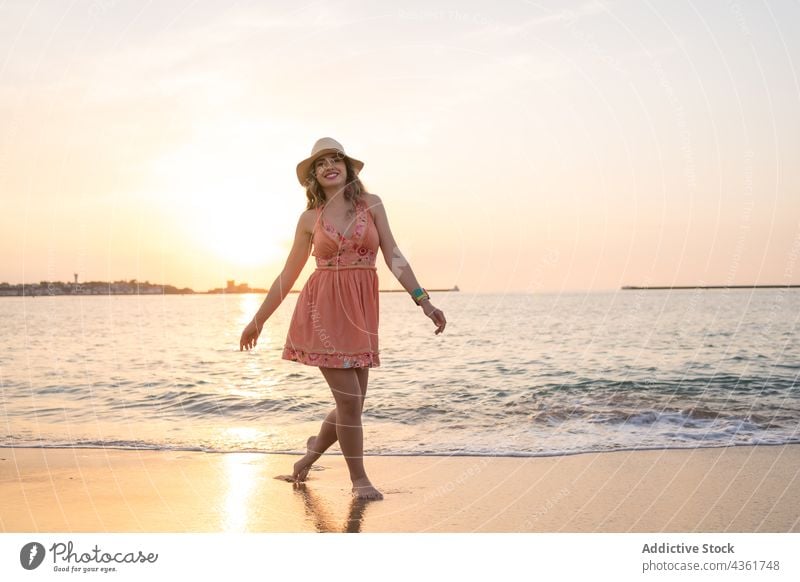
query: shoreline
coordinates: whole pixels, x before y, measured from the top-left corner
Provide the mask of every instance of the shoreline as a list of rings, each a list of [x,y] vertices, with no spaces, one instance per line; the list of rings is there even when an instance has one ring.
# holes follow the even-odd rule
[[[421,453],[417,452],[399,453],[364,453],[364,458],[404,457],[437,458],[499,458],[524,459],[562,457],[580,455],[664,451],[691,451],[705,449],[720,449],[750,447],[776,447],[800,445],[800,441],[783,443],[764,443],[752,444],[748,443],[682,447],[669,447],[623,448],[606,450],[564,451],[537,453],[486,453],[464,452]],[[16,445],[0,444],[0,451],[8,449],[81,450],[106,450],[140,452],[189,453],[226,455],[231,454],[245,454],[291,456],[303,455],[306,451],[270,451],[255,449],[229,450],[173,447],[130,447],[115,445],[92,444],[83,445],[67,445],[63,444],[49,445]],[[338,449],[326,451],[325,457],[341,457],[342,453]]]
[[[190,451],[94,448],[37,448],[3,447],[0,451],[0,528],[4,532],[274,532],[349,531],[380,532],[800,532],[800,444],[760,445],[598,452],[536,457],[380,455],[364,455],[370,479],[385,495],[381,502],[359,502],[350,498],[350,484],[343,456],[326,454],[318,461],[305,484],[296,487],[279,478],[292,472],[289,453],[210,453]]]

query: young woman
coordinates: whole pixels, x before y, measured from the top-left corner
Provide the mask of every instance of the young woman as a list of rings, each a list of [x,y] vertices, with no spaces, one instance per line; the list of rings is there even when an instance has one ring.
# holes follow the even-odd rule
[[[307,209],[299,218],[293,246],[283,270],[273,284],[263,304],[241,335],[240,350],[254,348],[265,323],[290,291],[306,262],[313,246],[317,267],[299,294],[281,358],[319,368],[333,394],[335,405],[323,422],[318,434],[307,439],[307,454],[294,464],[293,479],[297,482],[305,481],[311,466],[338,439],[350,473],[353,496],[366,499],[382,499],[382,494],[370,482],[363,464],[363,435],[361,415],[367,390],[369,368],[379,366],[378,328],[379,308],[378,279],[375,264],[379,247],[392,273],[436,326],[435,334],[443,333],[446,323],[444,313],[433,306],[427,293],[418,283],[411,268],[401,254],[392,235],[384,206],[378,196],[367,192],[357,175],[364,163],[346,155],[341,144],[331,138],[322,138],[315,143],[310,156],[297,165],[297,177],[306,190]]]

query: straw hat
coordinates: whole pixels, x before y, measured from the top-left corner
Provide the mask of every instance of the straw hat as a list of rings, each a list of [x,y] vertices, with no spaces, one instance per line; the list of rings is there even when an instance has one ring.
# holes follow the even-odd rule
[[[340,143],[332,138],[326,137],[317,140],[313,147],[310,156],[297,165],[297,178],[304,187],[310,171],[315,160],[329,153],[340,152],[351,161],[356,174],[363,168],[364,163],[347,155],[344,151],[344,149]]]

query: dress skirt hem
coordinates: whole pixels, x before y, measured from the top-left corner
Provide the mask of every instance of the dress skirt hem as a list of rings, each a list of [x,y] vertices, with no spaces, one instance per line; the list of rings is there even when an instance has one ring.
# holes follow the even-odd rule
[[[300,349],[295,349],[288,345],[283,348],[282,359],[293,361],[312,366],[336,368],[371,368],[380,366],[379,352],[374,352],[370,351],[350,354],[345,354],[340,352],[326,353],[311,352]]]

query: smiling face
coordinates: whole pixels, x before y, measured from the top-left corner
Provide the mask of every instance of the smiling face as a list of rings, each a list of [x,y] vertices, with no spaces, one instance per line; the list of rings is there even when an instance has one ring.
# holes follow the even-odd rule
[[[343,155],[339,151],[322,156],[314,161],[313,169],[315,178],[323,188],[331,188],[345,186],[347,178],[347,170]]]

